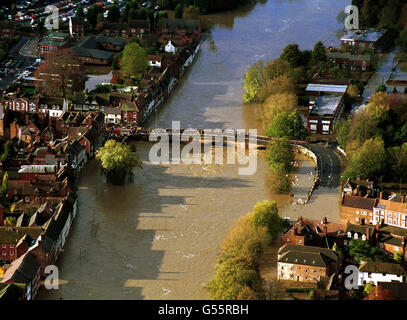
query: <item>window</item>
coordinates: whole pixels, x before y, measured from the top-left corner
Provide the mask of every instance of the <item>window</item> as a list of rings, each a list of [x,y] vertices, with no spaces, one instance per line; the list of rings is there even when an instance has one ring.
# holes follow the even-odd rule
[[[10,251],[10,255],[14,255],[14,251]]]
[[[12,244],[10,244],[10,248],[14,248],[14,245]]]
[[[8,246],[5,244],[3,244],[2,247],[5,248]]]

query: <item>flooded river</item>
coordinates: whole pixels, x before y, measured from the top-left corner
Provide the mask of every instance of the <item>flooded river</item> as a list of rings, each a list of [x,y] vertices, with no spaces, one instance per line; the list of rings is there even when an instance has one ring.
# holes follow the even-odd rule
[[[144,164],[144,168],[135,172],[134,182],[123,186],[113,186],[105,183],[96,160],[89,161],[82,174],[79,186],[79,212],[60,260],[60,278],[67,282],[59,290],[42,292],[42,299],[165,299],[207,299],[207,293],[203,286],[213,275],[220,243],[235,220],[252,209],[255,203],[267,199],[277,200],[283,215],[289,206],[289,197],[272,195],[269,190],[269,172],[264,160],[264,152],[259,152],[257,173],[252,176],[239,176],[237,165],[153,165],[148,161],[149,143],[137,143],[137,149]],[[171,127],[171,120],[181,121],[181,127],[208,128],[257,128],[253,107],[242,105],[243,76],[248,67],[259,59],[272,59],[278,57],[285,46],[290,43],[298,43],[302,49],[311,49],[317,40],[321,40],[328,44],[338,44],[338,31],[342,26],[335,20],[338,14],[350,1],[335,0],[325,1],[308,0],[276,1],[269,0],[265,3],[209,17],[214,26],[208,39],[203,43],[201,52],[168,102],[150,121],[149,126]],[[297,158],[301,165],[293,174],[307,185],[305,177],[314,169],[307,159]],[[295,193],[304,191],[305,186],[294,186]]]

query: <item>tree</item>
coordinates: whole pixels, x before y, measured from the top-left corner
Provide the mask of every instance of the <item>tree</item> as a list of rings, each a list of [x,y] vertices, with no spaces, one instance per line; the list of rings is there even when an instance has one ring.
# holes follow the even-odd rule
[[[363,5],[360,11],[360,25],[365,28],[373,27],[377,25],[378,19],[378,17],[380,13],[380,6],[376,5],[376,0],[364,0]]]
[[[361,148],[353,153],[351,157],[350,162],[347,168],[344,173],[345,178],[350,178],[355,179],[358,174],[363,179],[380,179],[384,174],[386,167],[386,153],[383,140],[380,138],[373,138],[365,141]]]
[[[254,207],[254,211],[252,217],[252,222],[257,228],[262,227],[266,227],[270,235],[271,239],[276,239],[278,235],[283,229],[283,221],[278,214],[277,202],[273,201],[264,200],[263,202],[258,202]]]
[[[15,226],[16,225],[17,219],[16,217],[9,216],[5,219],[7,223],[7,224],[11,226]]]
[[[244,77],[244,88],[246,92],[243,96],[245,102],[253,102],[256,98],[257,93],[262,86],[264,82],[263,71],[263,63],[264,62],[260,61],[255,64],[249,68]]]
[[[312,66],[313,65],[318,65],[327,61],[327,57],[325,49],[323,43],[320,41],[316,43],[312,52],[311,59]]]
[[[293,159],[294,161],[294,155],[289,141],[283,138],[276,138],[271,140],[268,149],[266,160],[271,170],[272,170],[278,173],[287,173],[290,171],[292,164]]]
[[[291,67],[295,68],[299,66],[302,61],[302,55],[300,50],[299,49],[298,44],[289,44],[283,49],[283,53],[280,55],[280,59],[284,60],[290,63]]]
[[[393,258],[397,263],[401,264],[403,262],[404,258],[404,256],[402,252],[395,252],[394,251]]]
[[[377,89],[376,88],[376,92],[386,92],[387,90],[386,86],[384,85],[379,85]]]
[[[181,4],[178,4],[175,9],[175,18],[180,19],[182,18],[183,8]]]
[[[191,5],[192,6],[186,7],[183,13],[183,19],[199,19],[199,8]]]
[[[407,51],[407,28],[405,27],[400,33],[398,41],[400,46],[402,47],[403,51]]]
[[[138,73],[141,73],[147,70],[148,66],[147,51],[136,42],[130,42],[125,48],[123,52],[123,56],[120,62],[121,69],[124,74],[128,76],[133,76]]]
[[[292,68],[289,62],[282,59],[276,59],[268,63],[264,69],[264,78],[268,80],[272,80],[284,75],[289,76],[291,76],[292,72]]]
[[[7,192],[9,176],[8,177],[8,172],[6,171],[3,177],[1,190],[1,194],[4,196],[6,196]]]
[[[345,120],[341,120],[337,126],[336,129],[336,139],[341,149],[342,148],[344,151],[346,148],[346,144],[348,140],[349,131],[350,131],[351,122],[350,120],[346,121]]]
[[[48,54],[43,64],[35,71],[35,76],[38,80],[36,84],[37,91],[47,96],[54,96],[59,95],[65,97],[67,88],[69,88],[73,91],[80,91],[84,89],[85,83],[85,72],[81,60],[75,53],[72,48],[65,48]]]
[[[88,10],[87,15],[87,19],[91,25],[96,25],[98,17],[98,16],[101,12],[103,18],[103,9],[101,6],[97,6],[95,3],[94,5],[89,7]]]
[[[103,147],[99,149],[96,153],[96,158],[101,161],[102,167],[106,176],[108,181],[117,184],[123,184],[127,176],[131,175],[134,168],[142,168],[142,163],[136,154],[129,145],[119,143],[114,140],[108,140]]]
[[[306,134],[306,130],[304,126],[300,115],[297,110],[296,110],[291,113],[286,113],[288,112],[283,111],[277,114],[272,120],[270,124],[267,128],[266,134],[271,137],[284,138],[296,140],[300,140],[304,138]]]
[[[274,94],[268,97],[264,103],[262,107],[262,118],[265,129],[277,114],[284,111],[288,113],[292,112],[297,109],[298,103],[298,99],[295,93],[277,93],[279,94]]]
[[[79,5],[76,10],[76,17],[81,20],[84,20],[85,15],[84,13],[84,9],[82,5]]]
[[[371,290],[369,294],[364,300],[397,300],[394,295],[392,291],[388,289],[384,289],[380,286],[375,286],[375,288]]]
[[[14,141],[9,140],[5,143],[4,147],[4,151],[2,155],[1,156],[1,160],[3,163],[7,163],[8,161],[12,159],[17,152],[17,150],[13,142]]]
[[[108,11],[107,20],[110,22],[117,22],[120,18],[120,9],[118,5],[116,4],[114,4],[110,6]]]
[[[359,91],[357,86],[353,84],[352,84],[348,87],[347,91],[347,95],[352,98],[360,97],[359,96]]]
[[[379,248],[378,247],[374,247],[369,244],[365,241],[361,240],[356,240],[351,240],[349,248],[349,253],[354,259],[358,263],[362,263],[370,261],[383,262],[388,262],[389,259],[387,258],[386,253]]]
[[[257,101],[262,103],[270,96],[274,94],[280,93],[284,93],[295,94],[295,87],[293,79],[285,75],[283,75],[273,79],[266,80],[266,81],[258,91],[257,94]]]
[[[406,181],[407,179],[407,143],[404,143],[400,146],[394,147],[389,149],[388,153],[389,159],[389,164],[391,165],[391,169],[393,177],[400,179],[400,181]]]

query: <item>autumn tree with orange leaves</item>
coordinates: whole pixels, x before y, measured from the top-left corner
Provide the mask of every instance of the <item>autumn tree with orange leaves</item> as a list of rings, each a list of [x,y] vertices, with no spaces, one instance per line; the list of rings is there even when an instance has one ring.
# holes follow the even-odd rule
[[[396,299],[391,290],[385,289],[384,289],[380,286],[375,286],[369,293],[367,297],[363,300],[396,300]]]
[[[47,55],[43,64],[39,67],[35,73],[36,83],[36,88],[38,92],[46,96],[66,96],[67,92],[80,91],[84,89],[85,81],[85,73],[82,62],[78,56],[75,53],[72,48],[65,48],[67,49],[58,50]]]

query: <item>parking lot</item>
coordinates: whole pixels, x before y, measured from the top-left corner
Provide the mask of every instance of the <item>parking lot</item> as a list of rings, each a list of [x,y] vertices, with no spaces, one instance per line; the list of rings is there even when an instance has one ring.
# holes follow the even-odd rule
[[[9,56],[0,64],[0,89],[5,90],[9,87],[12,82],[17,81],[23,74],[28,77],[34,72],[36,67],[38,67],[39,63],[36,63],[36,57],[31,55],[32,56],[25,56],[20,54],[20,50],[26,46],[34,38],[26,37],[21,37],[20,41],[15,45],[11,48]]]

